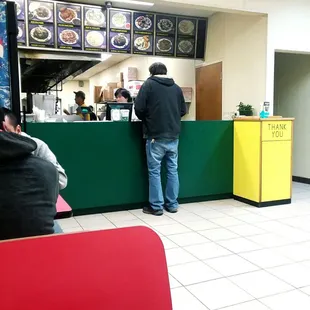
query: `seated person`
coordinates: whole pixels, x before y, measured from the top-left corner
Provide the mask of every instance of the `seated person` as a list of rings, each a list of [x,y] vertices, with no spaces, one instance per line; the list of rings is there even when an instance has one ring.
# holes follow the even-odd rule
[[[62,167],[58,162],[53,152],[49,148],[47,144],[41,140],[30,136],[23,132],[22,133],[21,127],[18,123],[17,119],[13,112],[5,108],[1,108],[4,113],[5,119],[5,125],[8,132],[12,132],[30,138],[36,142],[37,146],[36,150],[32,153],[35,155],[50,162],[55,166],[59,173],[59,189],[61,190],[67,187],[67,176],[64,169]]]
[[[52,234],[54,233],[54,219],[56,212],[56,203],[59,191],[58,178],[58,173],[54,165],[43,159],[32,155],[37,146],[35,141],[27,137],[13,133],[8,132],[4,120],[4,114],[2,109],[0,109],[0,177],[1,181],[0,192],[0,240]]]

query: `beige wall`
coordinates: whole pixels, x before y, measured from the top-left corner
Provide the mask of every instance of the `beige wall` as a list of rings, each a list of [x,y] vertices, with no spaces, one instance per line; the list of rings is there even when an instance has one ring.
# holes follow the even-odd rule
[[[244,103],[253,105],[258,112],[261,104],[265,100],[266,86],[266,61],[267,39],[267,17],[263,16],[234,14],[226,13],[217,13],[209,18],[209,22],[207,44],[205,59],[205,64],[223,61],[223,117],[235,111],[240,101]]]
[[[309,142],[310,138],[310,124],[309,120],[310,110],[310,101],[309,97],[310,89],[310,55],[282,54],[277,54],[275,64],[275,94],[274,98],[275,108],[275,114],[284,116],[285,117],[295,117],[294,129],[293,168],[293,175],[301,177],[310,178],[310,146]]]
[[[164,63],[167,67],[168,71],[168,75],[174,78],[175,82],[181,87],[192,87],[193,91],[193,100],[191,104],[189,114],[184,118],[190,120],[194,120],[196,112],[195,107],[195,61],[193,60],[176,59],[168,58],[134,56],[90,78],[90,102],[93,102],[93,86],[105,86],[109,82],[119,82],[119,72],[126,72],[126,68],[131,67],[138,67],[138,80],[146,80],[149,76],[148,68],[153,62],[160,61]],[[126,75],[124,78],[126,82]]]
[[[310,20],[309,16],[310,8],[310,0],[220,0],[191,0],[190,5],[187,0],[165,0],[163,1],[185,6],[198,7],[202,10],[228,11],[237,13],[241,11],[245,14],[262,13],[268,14],[267,36],[266,69],[266,77],[265,82],[266,86],[265,95],[266,100],[273,103],[274,83],[274,65],[275,51],[306,52],[310,53],[310,40],[308,39],[310,30]]]

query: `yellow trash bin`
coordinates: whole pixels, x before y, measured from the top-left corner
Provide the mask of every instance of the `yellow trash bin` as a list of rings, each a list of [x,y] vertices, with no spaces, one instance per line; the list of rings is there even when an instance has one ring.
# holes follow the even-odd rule
[[[293,118],[273,118],[261,119],[257,117],[241,117],[234,120],[234,175],[233,194],[235,199],[258,207],[263,207],[291,203],[292,191],[292,154],[293,132]]]

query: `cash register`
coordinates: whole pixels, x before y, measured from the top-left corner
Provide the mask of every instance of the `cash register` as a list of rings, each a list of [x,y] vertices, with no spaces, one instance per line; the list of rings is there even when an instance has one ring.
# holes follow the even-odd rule
[[[111,102],[107,102],[106,105],[106,120],[109,121],[114,121],[131,122],[132,118],[132,115],[133,103],[123,103]]]

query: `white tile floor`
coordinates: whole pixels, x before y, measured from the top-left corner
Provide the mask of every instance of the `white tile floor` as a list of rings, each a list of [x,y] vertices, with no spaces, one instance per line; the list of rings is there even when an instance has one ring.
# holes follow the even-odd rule
[[[293,183],[293,204],[259,209],[231,200],[225,200],[181,205],[178,214],[164,214],[161,218],[143,214],[141,210],[128,211],[82,216],[58,221],[64,232],[73,232],[105,229],[143,225],[154,229],[162,239],[166,252],[174,310],[213,310],[217,309],[234,310],[310,310],[310,185]]]

